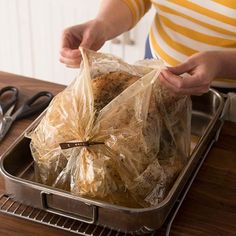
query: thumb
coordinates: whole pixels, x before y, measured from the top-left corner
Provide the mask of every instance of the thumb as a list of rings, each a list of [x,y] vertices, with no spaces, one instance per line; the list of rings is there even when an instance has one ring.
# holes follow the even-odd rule
[[[84,35],[80,44],[80,47],[87,48],[87,49],[91,49],[91,47],[93,43],[93,42],[90,36],[88,35]]]
[[[193,66],[189,61],[185,61],[187,62],[184,62],[174,67],[167,67],[169,71],[176,75],[180,75],[184,73],[189,72],[193,67]]]

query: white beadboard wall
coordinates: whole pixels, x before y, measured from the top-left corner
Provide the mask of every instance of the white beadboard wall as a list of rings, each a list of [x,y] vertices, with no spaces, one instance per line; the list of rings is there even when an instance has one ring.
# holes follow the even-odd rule
[[[8,0],[0,0],[0,27],[1,31],[0,44],[0,71],[5,71],[32,77],[40,79],[67,85],[73,80],[79,69],[69,69],[59,62],[59,50],[61,33],[63,29],[69,26],[81,23],[93,18],[96,14],[99,4],[99,0]],[[150,14],[141,21],[135,29],[131,31],[131,39],[135,40],[135,45],[131,46],[121,44],[115,45],[108,41],[100,51],[112,53],[120,57],[129,62],[133,62],[143,58],[144,50],[144,44],[151,19]]]

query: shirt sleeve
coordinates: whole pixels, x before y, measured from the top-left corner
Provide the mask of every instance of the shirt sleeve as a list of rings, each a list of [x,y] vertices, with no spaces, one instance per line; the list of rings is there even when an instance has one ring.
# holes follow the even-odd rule
[[[133,22],[133,26],[140,20],[151,7],[151,0],[122,0],[128,7],[130,10],[132,14]]]

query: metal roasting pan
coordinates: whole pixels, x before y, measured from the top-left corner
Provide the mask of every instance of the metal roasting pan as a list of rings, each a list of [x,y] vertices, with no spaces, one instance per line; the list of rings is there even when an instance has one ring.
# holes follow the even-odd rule
[[[143,232],[150,232],[161,227],[178,198],[182,190],[212,141],[216,137],[224,121],[220,118],[224,104],[224,98],[216,90],[210,89],[209,92],[201,96],[193,96],[192,99],[193,106],[191,131],[192,137],[192,152],[188,163],[181,172],[166,197],[161,203],[154,207],[135,209],[110,204],[105,202],[97,201],[75,196],[62,190],[40,184],[34,181],[34,165],[29,146],[30,140],[24,135],[34,128],[39,122],[43,114],[37,119],[31,125],[9,148],[2,156],[0,162],[0,172],[4,179],[5,185],[5,193],[12,196],[14,200],[33,207],[45,210],[45,211],[80,221],[85,223],[102,225],[119,231],[128,233]]]

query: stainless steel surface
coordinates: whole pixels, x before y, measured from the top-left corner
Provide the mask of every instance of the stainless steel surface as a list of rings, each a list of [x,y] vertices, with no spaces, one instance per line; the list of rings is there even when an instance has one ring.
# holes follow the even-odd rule
[[[189,161],[176,180],[165,199],[157,206],[148,208],[136,209],[118,206],[98,201],[91,200],[74,196],[67,192],[39,184],[34,181],[32,159],[29,147],[29,140],[22,135],[9,149],[2,157],[1,162],[1,171],[5,180],[6,193],[13,195],[15,199],[27,205],[42,209],[50,214],[52,213],[59,214],[63,217],[70,217],[74,220],[84,221],[88,223],[95,223],[101,225],[105,225],[112,229],[115,229],[124,232],[135,232],[145,230],[154,230],[159,228],[163,224],[178,198],[182,190],[200,161],[202,160],[207,149],[214,139],[223,122],[219,118],[225,102],[218,92],[211,90],[210,92],[200,97],[193,97],[192,128],[192,136],[196,144],[193,150]],[[28,130],[32,129],[38,122],[37,120]]]
[[[42,220],[43,219],[47,219],[48,212],[34,208],[30,206],[24,205],[13,200],[13,198],[4,194],[0,196],[0,212],[27,220],[46,225],[52,227],[71,232],[77,234],[81,235],[96,236],[110,235],[123,236],[128,236],[129,234],[117,231],[111,230],[105,227],[99,226],[94,224],[92,225],[81,222],[76,220],[72,220],[62,216],[52,213],[52,217],[47,220]],[[172,210],[167,219],[165,224],[166,226],[163,235],[168,236],[170,235],[172,224],[193,182],[207,155],[211,148],[211,147],[218,138],[218,134],[216,134],[215,139],[212,140],[205,153],[204,156],[197,166],[197,167],[180,196],[177,200]],[[22,171],[19,177],[23,177],[32,168],[33,162],[32,162]],[[139,234],[143,234],[153,236],[158,235],[158,232],[153,232],[149,234],[144,228],[139,230]],[[81,231],[81,228],[86,229]],[[21,208],[21,211],[18,209]],[[41,215],[41,217],[38,216]]]
[[[61,215],[62,216],[77,220],[78,220],[78,217],[80,221],[85,223],[94,224],[97,222],[97,217],[98,213],[97,206],[92,206],[91,212],[91,218],[87,218],[79,216],[74,216],[70,213],[70,214],[65,212],[64,214],[62,211],[55,209],[50,209],[47,202],[47,197],[50,197],[51,193],[46,192],[42,191],[40,193],[41,203],[42,206],[44,210],[45,209],[49,212]],[[66,202],[66,199],[65,200]]]

